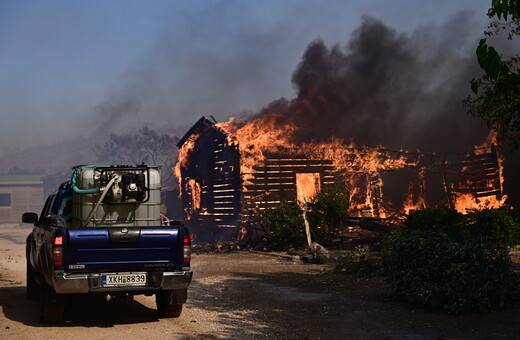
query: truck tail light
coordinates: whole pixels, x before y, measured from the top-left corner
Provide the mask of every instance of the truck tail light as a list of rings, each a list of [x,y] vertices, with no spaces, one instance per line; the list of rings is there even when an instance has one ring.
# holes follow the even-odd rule
[[[183,263],[188,264],[190,264],[191,256],[191,240],[189,234],[182,234],[183,250]]]
[[[54,266],[63,266],[63,236],[55,236],[52,249],[53,259]]]

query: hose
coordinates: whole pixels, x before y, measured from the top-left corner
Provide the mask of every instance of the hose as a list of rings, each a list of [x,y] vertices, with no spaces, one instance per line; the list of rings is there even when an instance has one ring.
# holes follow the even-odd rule
[[[75,192],[78,194],[94,194],[99,192],[99,189],[97,188],[85,189],[81,189],[77,187],[76,182],[77,172],[79,168],[73,171],[70,182],[73,190]]]
[[[116,180],[119,178],[119,175],[114,175],[114,177],[112,178],[104,189],[92,211],[91,211],[83,225],[83,227],[86,227],[87,225],[91,220],[99,207],[99,206]]]

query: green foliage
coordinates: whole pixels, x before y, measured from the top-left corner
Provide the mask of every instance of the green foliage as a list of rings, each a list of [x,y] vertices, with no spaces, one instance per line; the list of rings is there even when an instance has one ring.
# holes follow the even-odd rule
[[[477,211],[469,215],[463,215],[452,209],[445,207],[421,209],[410,214],[404,225],[404,229],[390,233],[381,243],[382,252],[378,258],[370,253],[368,247],[359,247],[342,262],[334,267],[330,272],[351,274],[363,278],[382,275],[390,286],[392,295],[397,300],[407,302],[417,306],[446,311],[450,313],[461,313],[467,311],[491,312],[519,301],[520,285],[520,277],[512,271],[512,265],[507,246],[511,246],[520,243],[520,212],[506,208]]]
[[[520,244],[520,222],[514,214],[518,214],[509,208],[501,208],[499,209],[486,209],[472,213],[469,217],[471,227],[470,231],[471,231],[472,238],[481,238],[492,245],[496,246],[511,247]]]
[[[454,209],[443,206],[435,208],[429,208],[413,211],[404,223],[407,228],[415,230],[420,230],[434,232],[441,232],[446,234],[454,240],[461,241],[469,238],[469,230],[465,216]]]
[[[490,312],[505,306],[515,300],[518,290],[519,280],[516,274],[511,271],[511,261],[506,248],[492,246],[488,243],[480,240],[472,240],[461,243],[455,241],[442,232],[426,231],[407,228],[403,230],[391,233],[383,242],[382,261],[382,266],[387,282],[391,285],[393,296],[398,300],[429,308],[446,310],[451,313],[457,313],[468,311]]]
[[[347,217],[349,202],[349,195],[344,191],[336,189],[326,191],[323,191],[317,194],[309,205],[310,212],[309,217],[311,223],[328,229],[332,229],[340,226],[343,220]]]
[[[492,46],[488,46],[485,39],[481,39],[478,46],[476,51],[477,57],[479,64],[484,71],[488,80],[505,80],[509,75],[510,71],[510,67],[507,62],[502,61],[499,54]],[[474,90],[473,88],[474,93],[478,93],[478,86]],[[471,84],[474,85],[479,85],[479,82],[475,82]]]
[[[451,208],[445,207],[438,207],[434,208],[429,208],[413,211],[404,223],[405,227],[409,229],[430,232],[440,232],[447,235],[452,241],[463,242],[472,239],[480,239],[488,243],[493,246],[502,247],[510,247],[520,244],[520,224],[519,213],[515,210],[504,207],[499,209],[484,209],[479,211],[475,211],[468,215],[464,215]]]
[[[306,237],[304,227],[304,221],[300,209],[296,203],[283,203],[273,209],[267,214],[266,223],[266,230],[269,238],[274,248],[276,249],[303,248],[306,244]]]
[[[520,60],[515,57],[507,61],[503,61],[498,54],[492,47],[488,47],[483,38],[477,50],[479,63],[486,74],[480,78],[471,80],[471,87],[473,91],[477,96],[468,96],[464,102],[468,109],[469,114],[481,119],[486,123],[488,127],[497,131],[499,140],[510,143],[508,145],[515,151],[520,145],[520,71],[517,66]]]
[[[507,21],[509,15],[512,21],[520,19],[520,1],[516,0],[492,0],[492,4],[490,9],[488,11],[488,15],[491,19],[496,16],[499,19],[503,19]]]
[[[498,17],[493,9],[488,10],[488,16],[493,19],[495,17],[499,19],[491,22],[488,26],[488,30],[483,32],[487,36],[492,36],[500,33],[506,30],[507,34],[507,39],[512,40],[515,36],[520,34],[520,26],[519,28],[520,19],[519,21],[518,11],[513,18],[513,16],[506,18],[502,16]]]
[[[330,238],[331,230],[336,227],[340,226],[342,221],[346,217],[348,206],[348,197],[346,193],[336,190],[320,192],[307,206],[308,211],[307,216],[310,227],[312,241],[321,244],[325,244]],[[307,244],[303,217],[302,216],[303,210],[295,203],[283,203],[274,209],[268,212],[266,219],[265,228],[272,243],[275,249],[304,248]]]
[[[476,50],[477,59],[484,73],[482,77],[471,80],[471,88],[475,96],[468,96],[463,103],[469,108],[469,114],[480,118],[491,128],[497,131],[499,140],[508,142],[513,151],[520,147],[520,57],[516,55],[506,58],[493,48],[487,44],[486,39],[482,39]],[[485,35],[492,35],[509,28],[508,38],[511,39],[515,36],[520,34],[520,0],[493,0],[488,13],[489,18],[498,18],[488,26],[495,31],[486,31]]]

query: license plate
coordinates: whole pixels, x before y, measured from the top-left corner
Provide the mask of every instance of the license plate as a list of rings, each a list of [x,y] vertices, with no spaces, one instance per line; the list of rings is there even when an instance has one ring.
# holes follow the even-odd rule
[[[147,273],[118,273],[114,274],[102,274],[102,287],[111,287],[132,286],[146,286],[147,282]]]

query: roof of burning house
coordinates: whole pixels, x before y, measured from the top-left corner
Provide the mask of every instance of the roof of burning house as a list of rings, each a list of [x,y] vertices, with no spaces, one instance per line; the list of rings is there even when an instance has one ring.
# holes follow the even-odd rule
[[[202,116],[187,132],[179,141],[177,144],[178,148],[181,148],[188,139],[189,138],[194,134],[202,134],[208,129],[214,126],[215,124],[204,116]]]

